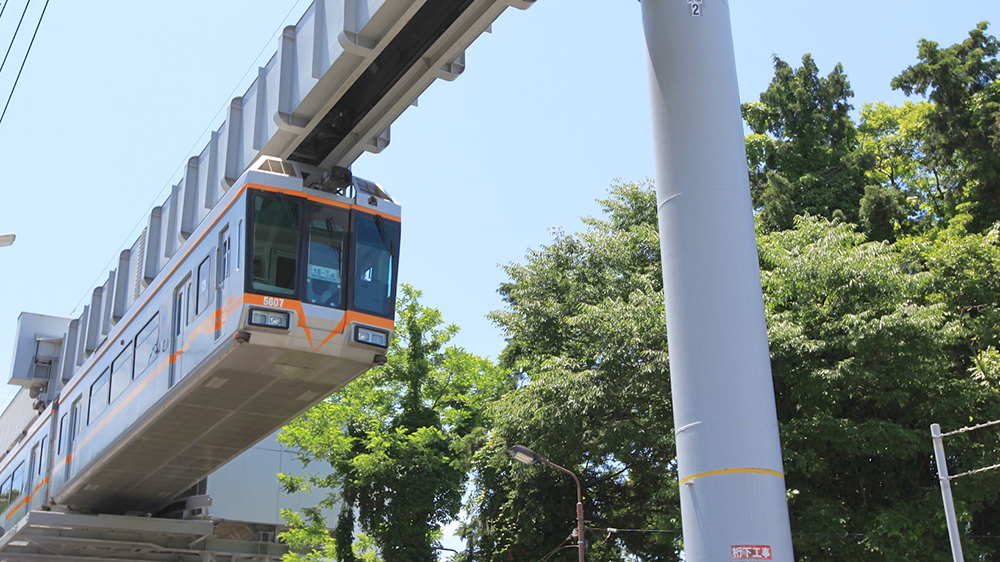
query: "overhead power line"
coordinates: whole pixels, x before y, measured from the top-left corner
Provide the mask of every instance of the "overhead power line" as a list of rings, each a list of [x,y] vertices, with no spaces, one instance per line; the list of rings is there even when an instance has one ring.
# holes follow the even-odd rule
[[[2,72],[3,67],[4,67],[9,56],[27,11],[30,5],[31,0],[28,0],[25,5],[24,9],[17,25],[13,34],[9,45],[2,63],[0,63],[0,72]],[[6,7],[6,3],[4,7]]]
[[[0,113],[0,124],[6,113],[24,67],[40,27],[48,6],[49,0],[46,0],[41,14],[35,28],[16,77],[10,93],[6,102],[2,113]],[[27,4],[24,10],[27,11]],[[20,21],[17,27],[20,28]],[[0,70],[2,70],[2,65],[0,65]],[[24,16],[22,13],[22,21]],[[6,55],[4,61],[6,61]],[[12,42],[13,45],[13,37]]]

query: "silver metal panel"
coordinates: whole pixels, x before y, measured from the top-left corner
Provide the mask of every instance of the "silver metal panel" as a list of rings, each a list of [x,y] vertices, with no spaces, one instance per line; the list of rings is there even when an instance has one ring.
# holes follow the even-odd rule
[[[167,210],[167,220],[164,225],[163,254],[166,261],[173,257],[183,240],[180,235],[180,216],[182,203],[181,198],[181,189],[183,184],[177,184],[172,187],[168,202],[164,205]]]
[[[160,242],[162,214],[163,206],[158,206],[151,211],[148,221],[148,226],[145,232],[146,238],[144,253],[144,262],[142,266],[143,275],[142,282],[144,286],[152,282],[155,278],[160,269],[162,261],[161,259]]]
[[[38,415],[32,408],[34,400],[30,398],[28,389],[24,388],[17,392],[11,402],[0,416],[0,453],[0,458],[6,457],[6,451],[21,437],[23,432]]]
[[[30,386],[34,381],[32,377],[33,366],[36,354],[37,342],[39,338],[53,339],[51,338],[63,339],[70,323],[70,319],[31,313],[23,312],[19,315],[15,339],[9,383]],[[4,443],[0,441],[0,447]]]
[[[182,180],[183,190],[183,203],[181,211],[180,232],[180,238],[185,241],[194,231],[200,221],[199,210],[199,200],[202,198],[199,192],[200,186],[198,179],[198,157],[191,157],[188,161],[185,171],[184,179]]]
[[[134,252],[130,249],[126,249],[121,252],[118,264],[111,318],[111,323],[116,324],[124,315],[126,310],[129,305],[130,281],[133,277],[132,273],[135,268],[131,267],[131,257]]]
[[[102,303],[104,290],[103,287],[93,289],[87,324],[86,338],[84,342],[84,352],[86,357],[94,352],[102,341],[102,336],[100,332],[100,324],[102,309]]]
[[[83,364],[88,355],[85,350],[87,338],[87,334],[90,324],[90,305],[85,305],[80,317],[77,319],[78,325],[77,349],[76,364],[78,367]]]
[[[62,372],[61,379],[64,382],[69,380],[72,376],[76,368],[77,362],[77,348],[79,337],[78,333],[79,319],[74,319],[69,324],[66,337],[64,341],[60,362],[60,367]]]
[[[100,318],[100,335],[102,339],[106,338],[113,324],[112,319],[112,310],[114,306],[116,283],[116,270],[114,269],[109,272],[107,280],[103,288],[102,308]]]

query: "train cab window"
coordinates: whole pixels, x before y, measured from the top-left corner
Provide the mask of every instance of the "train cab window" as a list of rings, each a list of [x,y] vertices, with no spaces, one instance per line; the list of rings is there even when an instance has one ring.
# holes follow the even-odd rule
[[[112,363],[111,372],[111,377],[110,400],[112,402],[120,396],[129,385],[133,377],[133,348],[131,342],[129,344]]]
[[[108,405],[109,401],[109,377],[110,369],[106,368],[97,380],[92,385],[90,391],[89,401],[88,424],[93,423],[100,414],[104,412]]]
[[[358,213],[355,222],[355,240],[353,308],[387,317],[392,317],[395,303],[395,279],[398,266],[399,224],[381,217]]]
[[[133,377],[136,378],[141,374],[151,365],[155,363],[159,353],[158,345],[159,333],[158,312],[142,329],[137,336],[135,340],[135,347],[134,368]]]
[[[295,291],[301,204],[279,194],[260,193],[255,196],[253,206],[252,243],[252,288],[256,291],[285,296],[294,295]]]
[[[309,208],[309,234],[307,250],[306,289],[306,302],[331,307],[343,307],[343,282],[342,278],[344,254],[344,243],[348,216],[346,211],[314,205]]]

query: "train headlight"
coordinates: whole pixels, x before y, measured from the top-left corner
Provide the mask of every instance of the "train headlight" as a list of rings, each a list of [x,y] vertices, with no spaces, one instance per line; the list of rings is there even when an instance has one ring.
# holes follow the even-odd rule
[[[355,341],[379,347],[386,348],[388,345],[388,333],[361,326],[355,326]]]
[[[290,315],[288,312],[256,309],[251,309],[249,315],[249,324],[255,326],[282,329],[288,329],[290,322]]]

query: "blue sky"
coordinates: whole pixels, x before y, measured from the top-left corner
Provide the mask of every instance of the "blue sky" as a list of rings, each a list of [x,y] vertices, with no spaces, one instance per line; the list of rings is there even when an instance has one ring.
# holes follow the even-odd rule
[[[549,228],[581,229],[579,217],[600,212],[596,202],[615,179],[642,180],[654,175],[645,55],[639,3],[633,0],[540,0],[528,11],[510,9],[467,51],[467,71],[453,83],[437,82],[393,125],[391,145],[380,155],[364,155],[353,167],[357,175],[380,182],[405,208],[400,279],[424,291],[424,303],[441,308],[445,319],[463,328],[455,342],[473,352],[495,357],[503,347],[502,337],[484,316],[502,305],[495,289],[506,279],[497,264],[521,261],[527,250],[549,242]],[[0,232],[18,232],[17,243],[0,251],[0,365],[9,366],[17,316],[22,310],[69,317],[105,275],[112,257],[138,234],[135,228],[178,178],[181,164],[204,144],[204,135],[218,124],[231,97],[239,95],[276,47],[275,32],[303,14],[309,0],[176,0],[166,3],[107,0],[98,3],[52,1],[0,131],[4,173],[0,177]],[[742,100],[755,100],[771,79],[773,53],[794,64],[811,52],[824,74],[842,61],[856,93],[855,106],[874,101],[902,102],[905,97],[889,88],[890,79],[915,60],[917,40],[926,37],[947,46],[963,39],[979,20],[1000,21],[1000,4],[995,0],[969,0],[965,2],[821,0],[792,2],[735,0],[731,7]],[[0,93],[8,93],[43,1],[32,0],[9,62],[0,73]],[[0,21],[0,46],[5,49],[26,0],[12,0]]]

